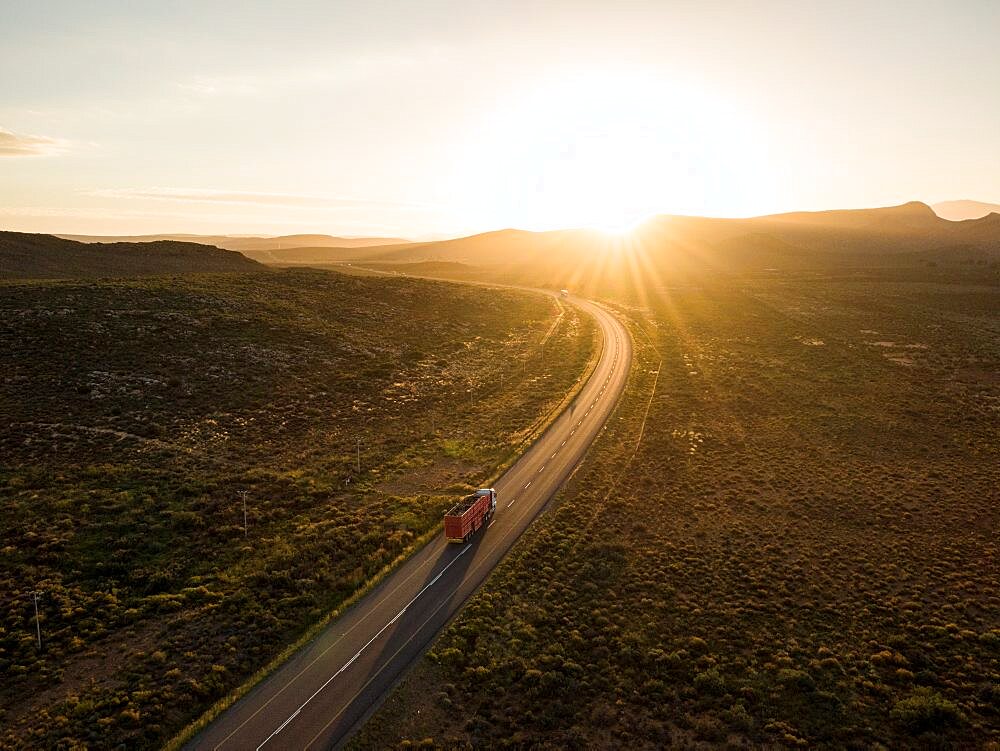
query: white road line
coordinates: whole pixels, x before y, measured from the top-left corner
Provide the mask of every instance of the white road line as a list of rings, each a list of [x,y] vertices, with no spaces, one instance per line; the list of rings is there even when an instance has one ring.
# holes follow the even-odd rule
[[[529,480],[524,487],[526,489],[530,486],[532,481]]]
[[[455,562],[471,548],[467,543],[464,548],[422,589],[346,663],[335,673],[331,676],[283,722],[262,742],[255,748],[258,751],[287,726],[327,685],[351,666],[372,643],[377,640],[382,633],[397,621],[416,600],[429,588],[434,585]]]
[[[544,464],[538,471],[538,473],[542,473],[544,471],[545,467]]]
[[[301,712],[301,707],[294,712],[290,717],[285,720],[282,724],[275,732],[275,734],[280,732],[286,726]]]
[[[288,718],[262,743],[256,748],[260,749],[272,738],[280,732],[296,717],[297,717],[304,707],[328,685],[337,675],[345,670],[357,660],[368,646],[370,646],[387,628],[400,619],[414,601],[422,595],[427,589],[435,584],[452,564],[468,550],[470,546],[466,545],[458,555],[450,562],[446,565],[444,569],[413,598],[389,623],[382,627],[379,632],[354,655],[335,675],[330,678],[311,696]],[[621,338],[616,332],[615,337],[615,352],[611,367],[611,373],[613,374],[621,349]],[[403,650],[402,646],[385,664],[376,671],[376,674],[369,678],[362,690],[367,687],[384,668]],[[329,722],[324,727],[310,742],[311,743],[338,717],[346,710],[347,705]],[[434,616],[447,602],[442,602],[430,617],[417,629],[418,633]],[[516,496],[508,505],[509,508],[517,500]],[[355,700],[360,693],[359,691],[351,700],[348,705]],[[611,379],[610,374],[604,384],[607,385]],[[575,428],[569,432],[571,437],[576,431]],[[416,634],[406,641],[407,645],[413,639]],[[531,485],[530,479],[524,487],[527,488]],[[544,514],[546,510],[543,508],[539,515]],[[505,540],[510,531],[502,536]],[[565,445],[567,441],[563,440],[561,445]],[[583,419],[577,424],[582,426]],[[477,566],[474,570],[478,570],[482,566]],[[544,470],[544,466],[538,471],[541,472]],[[592,411],[588,408],[587,415]],[[408,580],[412,574],[407,577]],[[604,389],[601,389],[602,394]],[[492,523],[487,526],[492,526]]]
[[[337,638],[319,654],[315,658],[250,716],[225,738],[213,747],[213,751],[217,751],[224,745],[250,721],[274,700],[294,683],[307,671],[318,662],[332,649],[367,620],[369,616],[365,616]],[[396,585],[373,609],[379,607],[385,603],[425,566],[430,561],[426,561],[418,566],[401,582]]]

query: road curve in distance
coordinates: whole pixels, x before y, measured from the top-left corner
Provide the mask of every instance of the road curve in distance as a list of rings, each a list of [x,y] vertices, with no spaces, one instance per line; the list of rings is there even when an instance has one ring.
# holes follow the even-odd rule
[[[601,354],[593,372],[575,399],[532,446],[494,483],[498,493],[497,513],[489,527],[477,533],[468,544],[448,544],[442,534],[419,551],[193,739],[185,748],[221,751],[319,749],[338,748],[366,720],[517,541],[580,462],[612,412],[626,382],[632,355],[632,343],[626,328],[605,308],[586,300],[569,297],[569,301],[594,317],[603,335]]]

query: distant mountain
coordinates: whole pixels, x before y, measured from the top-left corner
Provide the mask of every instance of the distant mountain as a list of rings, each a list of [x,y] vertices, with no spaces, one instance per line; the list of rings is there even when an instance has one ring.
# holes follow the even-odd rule
[[[50,279],[141,276],[174,274],[260,271],[265,267],[237,252],[189,242],[163,241],[132,243],[83,243],[48,235],[0,231],[0,279]]]
[[[745,219],[721,219],[667,216],[655,218],[645,226],[646,231],[654,235],[672,237],[681,242],[712,244],[750,235],[769,235],[782,242],[805,251],[872,254],[905,252],[937,245],[953,231],[953,225],[939,218],[928,205],[917,201],[897,206],[867,209],[785,213]]]
[[[349,248],[407,243],[405,239],[378,237],[338,237],[322,234],[301,234],[271,237],[236,235],[157,234],[159,235],[117,236],[57,235],[62,238],[86,243],[103,242],[146,242],[166,240],[174,240],[209,245],[229,250],[246,251],[261,251],[307,247],[324,247]]]
[[[953,221],[961,221],[982,218],[991,213],[1000,213],[1000,204],[995,204],[969,200],[957,200],[938,203],[933,205],[933,209],[939,217]]]
[[[741,219],[664,215],[651,219],[621,239],[595,230],[571,229],[540,232],[506,229],[460,238],[419,243],[368,238],[343,239],[324,235],[293,235],[271,238],[196,236],[198,243],[213,239],[256,260],[273,265],[298,265],[370,264],[401,271],[410,264],[438,264],[440,269],[460,269],[463,275],[585,290],[605,281],[647,274],[664,278],[707,270],[737,272],[770,269],[807,269],[828,270],[861,267],[965,263],[994,264],[1000,260],[1000,212],[962,222],[943,219],[927,204],[913,201],[902,205],[867,209],[796,212]]]
[[[742,221],[804,225],[816,225],[835,226],[843,228],[864,228],[889,224],[924,227],[936,224],[937,216],[931,207],[919,201],[913,201],[904,204],[886,207],[858,209],[845,209],[793,212],[761,216]]]
[[[439,264],[445,276],[449,267],[462,270],[460,276],[563,287],[590,294],[639,292],[638,279],[652,277],[663,281],[705,272],[733,272],[811,269],[826,272],[855,268],[926,266],[930,264],[996,264],[1000,259],[1000,213],[962,223],[943,220],[926,204],[913,202],[897,206],[869,209],[787,213],[744,219],[732,219],[661,215],[650,220],[625,237],[614,237],[598,231],[577,229],[537,232],[509,229],[443,241],[337,250],[328,263],[350,262],[405,273],[419,268],[413,264]],[[303,251],[302,262],[322,264],[320,257],[308,261]]]
[[[912,202],[898,206],[870,209],[787,213],[744,219],[728,219],[665,215],[647,221],[623,241],[595,231],[577,229],[542,232],[503,230],[445,241],[367,248],[355,258],[386,262],[439,261],[489,265],[571,258],[623,242],[642,248],[650,254],[672,251],[697,255],[716,254],[721,262],[729,257],[720,251],[736,249],[742,239],[759,252],[771,242],[785,256],[805,253],[879,255],[910,252],[952,245],[985,244],[996,248],[1000,234],[991,218],[959,223],[942,220],[927,204]]]

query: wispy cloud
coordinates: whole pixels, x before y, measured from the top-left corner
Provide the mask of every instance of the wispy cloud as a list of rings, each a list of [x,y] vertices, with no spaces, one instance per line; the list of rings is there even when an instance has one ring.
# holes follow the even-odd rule
[[[15,133],[0,127],[0,157],[44,156],[59,153],[65,150],[68,145],[64,140],[40,136]]]
[[[334,210],[348,210],[365,209],[422,210],[432,207],[415,203],[376,201],[329,195],[301,194],[166,187],[147,187],[143,188],[115,188],[90,191],[86,195],[119,199],[137,199],[195,203],[274,206],[309,209]]]

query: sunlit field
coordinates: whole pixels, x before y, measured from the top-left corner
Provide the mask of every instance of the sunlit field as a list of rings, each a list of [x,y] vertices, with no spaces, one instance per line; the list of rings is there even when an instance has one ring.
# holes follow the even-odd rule
[[[562,494],[557,510],[543,518],[356,740],[354,747],[413,745],[536,746],[559,748],[874,747],[972,748],[995,738],[1000,662],[1000,611],[997,410],[1000,403],[1000,293],[996,285],[819,277],[807,275],[677,283],[622,311],[631,319],[638,350],[627,394],[587,465]]]

